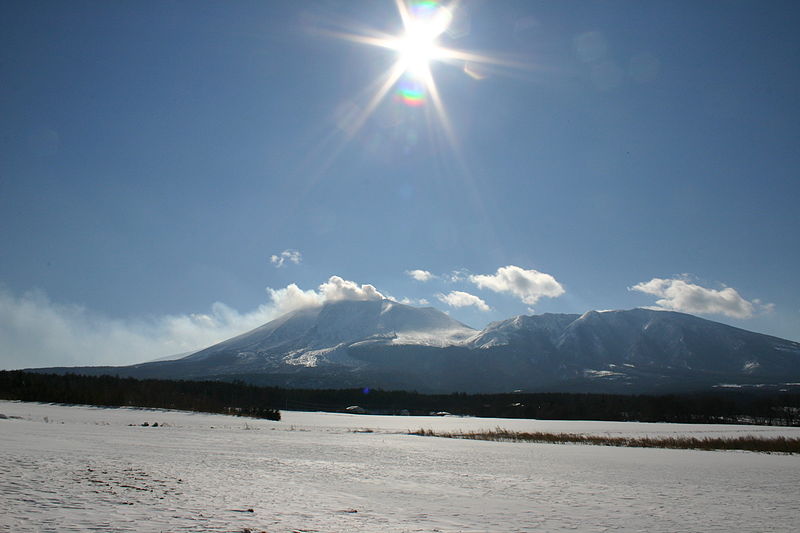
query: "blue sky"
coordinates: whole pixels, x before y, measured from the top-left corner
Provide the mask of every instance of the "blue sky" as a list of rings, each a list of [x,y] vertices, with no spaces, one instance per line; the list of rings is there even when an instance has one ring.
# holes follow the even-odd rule
[[[492,59],[493,65],[458,60],[432,61],[429,68],[453,134],[449,136],[429,87],[416,107],[400,99],[404,75],[367,117],[365,111],[399,52],[333,35],[402,35],[403,26],[394,1],[222,2],[28,2],[11,0],[0,9],[0,367],[137,362],[225,338],[293,306],[292,296],[323,299],[327,288],[372,286],[383,295],[431,305],[474,327],[518,314],[654,306],[679,310],[760,332],[800,341],[799,211],[800,9],[795,2],[597,2],[467,1],[432,8],[450,8],[454,20],[437,43]],[[431,274],[425,282],[409,274],[417,269]]]

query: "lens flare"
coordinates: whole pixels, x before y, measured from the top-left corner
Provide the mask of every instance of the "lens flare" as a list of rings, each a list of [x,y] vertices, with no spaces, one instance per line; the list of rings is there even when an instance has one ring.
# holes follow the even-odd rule
[[[426,100],[426,95],[425,88],[419,83],[409,79],[401,81],[398,85],[396,96],[396,100],[401,102],[410,107],[420,107],[424,105]]]
[[[327,35],[361,44],[383,48],[395,52],[395,61],[374,83],[375,91],[358,114],[352,119],[347,138],[352,138],[390,92],[395,102],[411,107],[427,106],[426,117],[438,124],[451,146],[457,151],[457,142],[440,93],[431,69],[431,63],[443,63],[458,66],[470,78],[477,81],[484,79],[490,72],[485,68],[489,65],[529,70],[530,65],[511,60],[441,46],[439,40],[445,32],[451,35],[455,17],[460,8],[460,0],[394,0],[404,29],[400,35],[390,35],[367,28],[358,33],[342,31],[323,31]]]

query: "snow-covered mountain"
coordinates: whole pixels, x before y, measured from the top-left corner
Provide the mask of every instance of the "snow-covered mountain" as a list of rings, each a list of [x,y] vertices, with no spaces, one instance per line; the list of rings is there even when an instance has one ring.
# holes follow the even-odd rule
[[[336,301],[291,312],[258,328],[175,361],[160,361],[125,367],[50,369],[94,374],[109,373],[127,376],[193,379],[235,379],[278,386],[328,388],[369,387],[443,392],[562,391],[656,392],[706,389],[723,385],[775,385],[800,381],[800,343],[755,333],[681,313],[642,309],[513,317],[477,331],[432,308],[417,308],[385,299],[365,301]]]
[[[433,308],[417,308],[384,299],[380,300],[358,301],[344,300],[327,303],[322,306],[293,311],[251,331],[192,354],[185,361],[213,365],[223,374],[245,367],[252,370],[271,369],[285,365],[308,367],[339,365],[356,368],[364,364],[348,354],[351,347],[406,345],[441,347],[460,344],[478,332]]]
[[[544,373],[548,373],[565,388],[573,386],[578,389],[597,390],[647,390],[651,388],[670,390],[698,388],[726,384],[775,384],[796,381],[800,374],[800,343],[743,330],[683,313],[643,309],[617,311],[590,311],[581,315],[546,314],[535,316],[520,316],[492,324],[468,341],[470,348],[526,357]]]

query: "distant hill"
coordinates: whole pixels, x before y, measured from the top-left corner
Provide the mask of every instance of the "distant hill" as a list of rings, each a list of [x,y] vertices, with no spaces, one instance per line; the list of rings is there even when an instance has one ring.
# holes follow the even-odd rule
[[[800,382],[800,343],[751,332],[682,313],[642,309],[564,314],[523,315],[490,324],[479,332],[432,308],[418,308],[383,299],[367,301],[338,301],[291,312],[251,331],[176,360],[151,362],[123,367],[86,367],[35,369],[39,371],[96,375],[105,374],[143,378],[237,380],[258,384],[295,388],[339,388],[362,387],[431,392],[580,392],[661,393],[703,390],[719,387],[770,387],[778,389]]]

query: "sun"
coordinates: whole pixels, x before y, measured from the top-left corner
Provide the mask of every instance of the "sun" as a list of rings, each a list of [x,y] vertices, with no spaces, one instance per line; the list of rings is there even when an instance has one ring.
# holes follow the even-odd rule
[[[402,23],[402,32],[398,35],[389,35],[369,29],[356,33],[337,31],[323,31],[327,35],[361,44],[383,48],[395,53],[395,60],[389,67],[374,83],[375,91],[352,122],[348,135],[352,137],[390,92],[395,92],[395,100],[410,107],[425,108],[427,116],[437,123],[454,149],[458,145],[431,68],[432,63],[445,63],[461,68],[467,76],[475,80],[483,79],[484,74],[477,75],[479,65],[491,65],[516,68],[528,68],[527,65],[490,56],[442,46],[439,41],[453,26],[455,14],[459,12],[459,0],[394,0]]]
[[[431,61],[442,59],[446,54],[446,50],[438,45],[438,39],[449,27],[453,18],[451,10],[447,7],[433,1],[410,3],[409,5],[398,1],[398,6],[404,26],[404,35],[390,43],[390,47],[395,49],[398,54],[398,63],[403,72],[423,81],[429,74]]]
[[[357,131],[387,95],[394,89],[397,100],[410,107],[425,107],[430,100],[435,115],[450,141],[454,144],[454,137],[430,67],[434,61],[483,61],[484,59],[474,55],[445,48],[439,44],[439,39],[448,29],[453,21],[457,0],[447,4],[437,0],[394,0],[404,28],[400,35],[388,35],[373,31],[365,33],[327,32],[331,36],[367,45],[379,47],[393,51],[396,55],[395,61],[377,82],[377,89],[354,122],[351,132]]]

